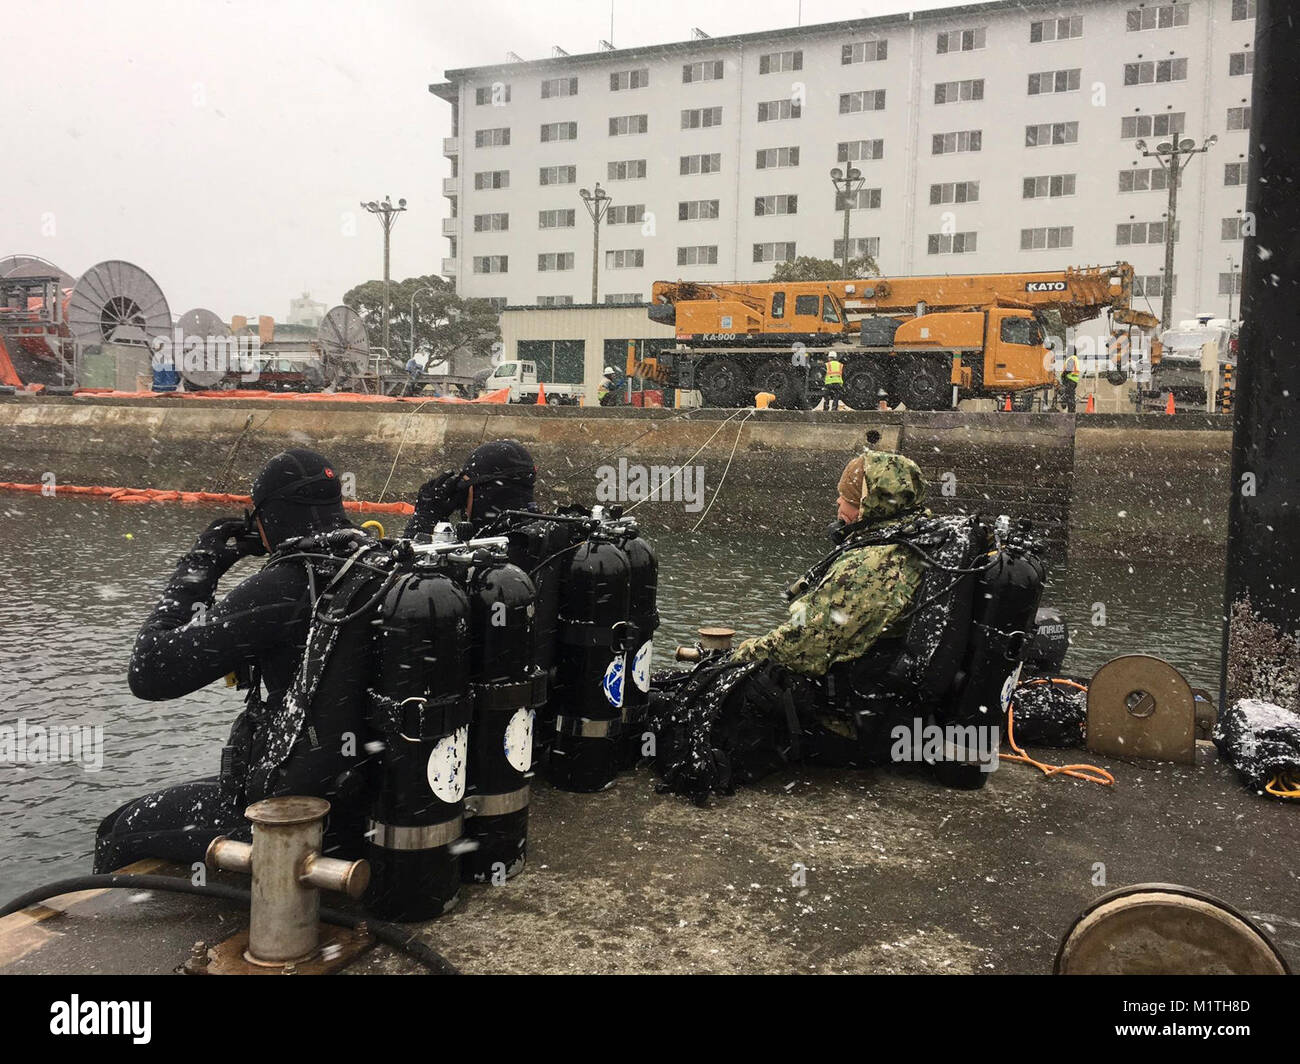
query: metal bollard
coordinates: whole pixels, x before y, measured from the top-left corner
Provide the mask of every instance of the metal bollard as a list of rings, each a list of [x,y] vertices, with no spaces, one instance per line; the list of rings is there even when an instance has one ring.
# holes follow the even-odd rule
[[[252,872],[250,925],[246,961],[263,966],[279,966],[303,961],[315,955],[319,940],[319,891],[325,888],[359,898],[369,883],[369,865],[365,860],[345,861],[321,856],[324,820],[331,806],[328,801],[316,797],[288,796],[263,800],[248,807],[244,813],[253,825],[252,845],[219,837],[210,842],[205,858],[209,866],[229,871]]]
[[[675,653],[675,659],[681,661],[698,662],[704,658],[703,651],[726,650],[732,649],[735,630],[728,627],[714,626],[716,627],[702,627],[697,630],[700,638],[698,643],[695,647],[678,646]]]

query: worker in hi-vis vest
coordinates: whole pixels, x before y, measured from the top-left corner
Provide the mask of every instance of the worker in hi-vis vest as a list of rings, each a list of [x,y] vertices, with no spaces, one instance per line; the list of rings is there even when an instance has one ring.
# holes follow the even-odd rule
[[[1063,409],[1069,412],[1075,412],[1077,386],[1080,380],[1080,366],[1075,347],[1070,345],[1067,351],[1061,376],[1060,405]]]
[[[825,410],[838,410],[843,394],[843,364],[833,355],[827,360],[824,379],[824,386]]]

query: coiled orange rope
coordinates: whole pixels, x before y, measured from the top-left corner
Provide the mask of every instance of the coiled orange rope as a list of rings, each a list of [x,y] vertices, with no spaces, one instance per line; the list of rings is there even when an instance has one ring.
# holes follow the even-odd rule
[[[86,495],[103,497],[115,502],[134,504],[165,502],[196,503],[229,506],[251,506],[252,501],[250,496],[225,493],[181,491],[176,490],[56,484],[52,485],[0,482],[0,491],[63,495]],[[401,502],[385,503],[345,500],[343,504],[346,510],[409,515],[415,511],[412,504]]]
[[[1007,721],[1007,741],[1014,753],[999,753],[1001,759],[1013,762],[1026,764],[1038,769],[1047,776],[1063,775],[1105,786],[1113,786],[1116,782],[1114,776],[1102,768],[1088,764],[1071,764],[1059,766],[1048,765],[1035,759],[1016,743],[1014,735],[1014,704],[1009,702]],[[1049,683],[1073,687],[1086,693],[1087,687],[1074,681],[1058,678],[1027,681],[1026,685],[1044,683]]]

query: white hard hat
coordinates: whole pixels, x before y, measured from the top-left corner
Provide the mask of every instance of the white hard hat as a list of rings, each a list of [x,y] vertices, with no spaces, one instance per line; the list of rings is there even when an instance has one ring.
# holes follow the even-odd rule
[[[606,376],[614,376],[617,372],[611,367],[605,367],[603,375]]]

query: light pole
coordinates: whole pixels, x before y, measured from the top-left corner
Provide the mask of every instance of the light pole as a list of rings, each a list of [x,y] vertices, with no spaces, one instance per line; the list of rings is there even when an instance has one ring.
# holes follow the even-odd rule
[[[843,223],[842,271],[845,279],[849,277],[850,243],[850,213],[852,206],[852,196],[862,188],[865,178],[860,170],[851,166],[845,171],[838,167],[831,169],[829,173],[837,194],[837,200],[842,206],[844,216]]]
[[[383,228],[384,238],[383,283],[382,346],[387,353],[389,347],[390,311],[390,234],[398,214],[406,210],[406,199],[400,198],[395,208],[386,195],[382,203],[371,201],[361,203],[362,208],[377,216]]]
[[[596,305],[598,297],[599,229],[601,221],[613,200],[597,182],[594,187],[594,192],[584,188],[579,193],[593,222],[593,246],[591,303]]]
[[[415,309],[414,311],[416,297],[423,292],[428,292],[436,294],[437,290],[429,286],[423,286],[412,293],[410,301],[410,348],[409,359],[414,359],[415,353],[415,334],[416,330]]]
[[[1165,253],[1164,276],[1162,287],[1162,330],[1172,328],[1173,287],[1174,283],[1174,250],[1176,226],[1177,200],[1180,176],[1194,155],[1204,152],[1217,143],[1217,135],[1211,135],[1198,147],[1192,137],[1177,141],[1166,141],[1159,144],[1154,151],[1148,151],[1145,140],[1138,140],[1134,146],[1147,158],[1155,158],[1167,173],[1168,202],[1165,237]]]
[[[1233,299],[1235,284],[1235,278],[1236,268],[1234,256],[1230,255],[1226,257],[1229,264],[1228,305],[1228,320],[1231,324],[1233,309]]]

